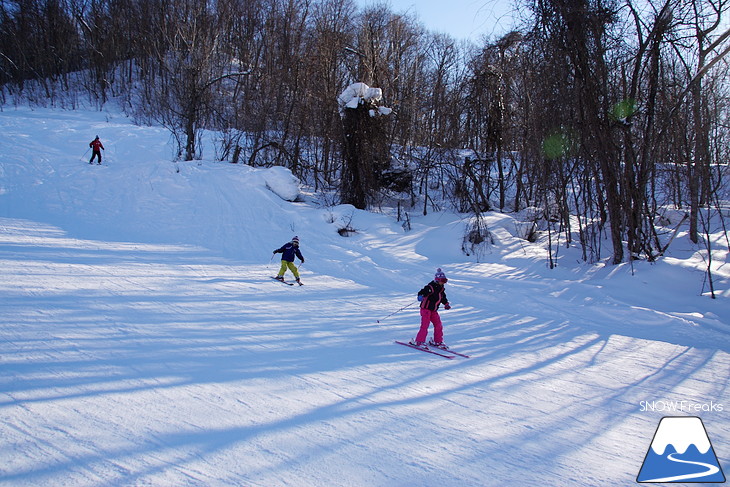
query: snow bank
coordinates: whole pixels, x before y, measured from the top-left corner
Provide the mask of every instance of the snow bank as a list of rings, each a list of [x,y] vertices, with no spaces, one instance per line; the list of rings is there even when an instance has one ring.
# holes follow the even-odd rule
[[[275,166],[266,170],[263,176],[267,188],[285,201],[296,201],[300,193],[299,181],[287,167]]]

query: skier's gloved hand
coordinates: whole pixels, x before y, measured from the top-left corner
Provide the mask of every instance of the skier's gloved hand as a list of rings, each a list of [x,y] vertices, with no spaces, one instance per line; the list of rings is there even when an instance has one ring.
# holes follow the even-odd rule
[[[446,310],[450,310],[451,308],[450,304],[445,304],[444,307]]]
[[[423,301],[424,297],[425,296],[419,295],[418,294],[417,299],[420,303],[421,302]]]

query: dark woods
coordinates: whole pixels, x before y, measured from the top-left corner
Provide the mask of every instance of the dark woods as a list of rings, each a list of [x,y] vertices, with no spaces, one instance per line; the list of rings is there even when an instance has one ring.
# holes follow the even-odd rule
[[[208,128],[221,134],[215,148],[217,159],[260,165],[283,165],[319,189],[336,189],[341,200],[362,208],[393,202],[427,212],[445,202],[474,215],[477,229],[485,211],[530,211],[535,229],[552,232],[567,243],[577,234],[588,262],[600,258],[603,235],[613,243],[609,252],[615,264],[631,258],[657,259],[668,240],[657,230],[680,223],[660,221],[663,207],[686,209],[694,242],[702,239],[703,212],[720,211],[727,177],[729,138],[727,65],[729,0],[600,1],[592,0],[522,0],[516,5],[525,17],[515,30],[477,46],[426,30],[414,17],[395,13],[384,4],[361,10],[352,0],[2,0],[0,10],[0,101],[5,105],[21,100],[67,107],[90,102],[100,105],[114,97],[139,123],[158,123],[168,128],[177,142],[179,160],[201,158],[200,132]],[[394,109],[388,116],[369,116],[373,107],[361,107],[351,114],[338,105],[338,96],[354,81],[383,89],[382,105]]]

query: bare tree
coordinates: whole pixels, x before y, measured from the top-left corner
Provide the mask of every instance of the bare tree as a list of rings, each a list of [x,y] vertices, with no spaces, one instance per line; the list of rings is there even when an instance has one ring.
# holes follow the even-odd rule
[[[376,193],[380,188],[384,171],[390,166],[390,155],[386,138],[386,122],[390,109],[380,106],[382,97],[380,88],[371,88],[363,83],[357,83],[350,86],[340,97],[343,131],[343,165],[341,177],[341,199],[344,204],[351,204],[357,208],[364,209],[372,202]]]

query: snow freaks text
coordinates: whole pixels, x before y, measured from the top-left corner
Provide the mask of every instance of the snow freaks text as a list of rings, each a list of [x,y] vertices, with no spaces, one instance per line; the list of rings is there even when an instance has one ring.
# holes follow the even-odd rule
[[[679,413],[719,412],[722,412],[724,409],[723,405],[712,401],[708,403],[699,403],[685,400],[677,401],[660,400],[656,401],[640,401],[640,412],[656,412]]]

